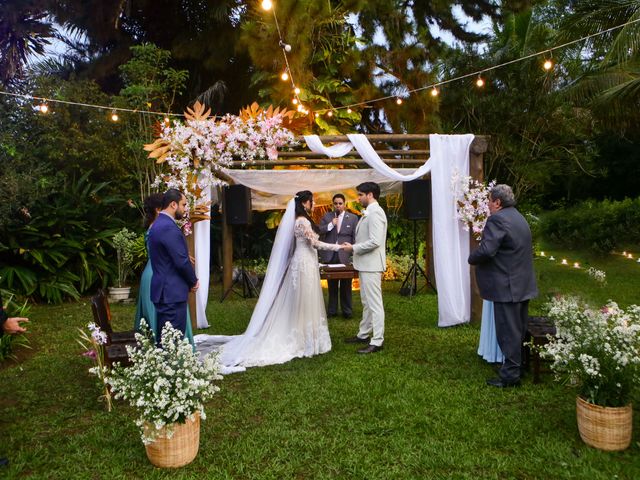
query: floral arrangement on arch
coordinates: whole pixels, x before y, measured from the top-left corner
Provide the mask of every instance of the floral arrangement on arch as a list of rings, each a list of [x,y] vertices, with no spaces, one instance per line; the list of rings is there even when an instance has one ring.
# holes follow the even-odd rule
[[[188,201],[190,221],[195,221],[210,218],[206,215],[209,205],[206,194],[211,186],[223,186],[228,184],[223,169],[231,167],[233,161],[238,160],[244,167],[260,159],[275,161],[278,157],[278,148],[295,144],[294,130],[299,130],[308,119],[296,117],[294,111],[270,107],[265,111],[255,103],[241,111],[238,116],[228,114],[219,119],[210,116],[212,110],[197,101],[192,108],[187,108],[184,123],[177,121],[163,126],[156,141],[143,147],[149,152],[149,157],[167,166],[167,170],[156,178],[153,186],[163,190],[175,188],[185,193]],[[190,230],[190,223],[188,218],[184,223]]]
[[[462,176],[456,169],[452,175],[451,184],[452,189],[456,202],[456,217],[462,224],[465,231],[470,231],[475,239],[479,241],[481,238],[483,229],[490,214],[488,205],[489,201],[489,193],[496,183],[495,179],[487,184],[478,181],[469,176]]]
[[[547,305],[549,318],[554,322],[557,330],[555,337],[550,337],[549,343],[542,347],[542,356],[552,361],[552,367],[558,379],[564,379],[579,388],[581,397],[592,404],[609,407],[618,407],[625,406],[630,402],[633,390],[640,383],[640,306],[633,305],[625,309],[621,308],[614,302],[610,302],[600,309],[592,309],[581,303],[578,299],[570,297],[556,297]]]
[[[132,364],[125,368],[117,363],[106,378],[106,382],[110,385],[116,399],[121,398],[128,400],[131,406],[139,410],[136,424],[140,429],[142,441],[146,444],[152,443],[161,433],[166,432],[168,438],[172,437],[174,424],[186,422],[187,418],[193,418],[197,412],[205,420],[204,403],[213,397],[220,389],[213,381],[222,380],[217,354],[212,353],[200,358],[200,354],[194,352],[188,340],[184,339],[181,332],[175,329],[167,322],[163,328],[160,347],[156,346],[155,342],[146,322],[141,319],[141,333],[136,333],[137,347],[126,346]]]

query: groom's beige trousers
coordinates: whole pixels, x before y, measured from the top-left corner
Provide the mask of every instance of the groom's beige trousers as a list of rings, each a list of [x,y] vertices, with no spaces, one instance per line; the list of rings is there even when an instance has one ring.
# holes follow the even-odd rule
[[[370,345],[381,346],[384,341],[384,324],[385,316],[382,298],[381,280],[382,276],[382,272],[364,272],[360,271],[359,276],[360,290],[361,300],[363,307],[362,319],[359,328],[358,337],[362,338],[366,338],[372,333],[372,337],[370,341]]]

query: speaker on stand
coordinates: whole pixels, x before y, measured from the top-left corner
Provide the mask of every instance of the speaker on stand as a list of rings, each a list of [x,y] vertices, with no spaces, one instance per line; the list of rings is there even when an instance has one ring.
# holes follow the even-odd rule
[[[436,291],[425,272],[417,260],[418,251],[417,234],[417,221],[422,220],[427,220],[431,212],[431,181],[419,179],[403,183],[404,211],[406,218],[413,221],[413,241],[412,264],[401,286],[400,291],[401,295],[410,297],[417,294],[423,287],[427,286]],[[425,278],[426,283],[422,287],[418,288],[418,281],[419,275]]]
[[[245,260],[244,239],[246,235],[246,226],[250,225],[252,220],[251,189],[242,185],[230,185],[224,188],[224,213],[227,224],[240,227],[240,249],[239,253],[240,269],[238,273],[233,280],[232,285],[222,294],[221,303],[228,297],[232,291],[243,298],[249,298],[258,297],[258,291],[253,280],[245,268]],[[241,284],[241,291],[236,291],[236,285]]]

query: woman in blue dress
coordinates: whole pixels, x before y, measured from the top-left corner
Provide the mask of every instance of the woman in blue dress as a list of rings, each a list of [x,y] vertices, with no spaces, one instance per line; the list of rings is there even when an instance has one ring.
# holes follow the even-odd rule
[[[504,358],[503,354],[498,344],[495,326],[494,309],[493,301],[483,300],[483,304],[481,326],[478,354],[482,358],[489,363],[502,363]]]
[[[150,259],[148,259],[140,280],[139,292],[135,317],[135,323],[134,327],[136,331],[140,329],[140,322],[143,317],[153,333],[155,338],[159,338],[161,332],[158,332],[155,306],[151,300],[151,281],[153,273]],[[148,232],[150,227],[157,217],[161,209],[163,195],[159,193],[151,195],[144,200],[143,207],[145,217],[144,221],[145,233],[145,244],[148,253]],[[188,308],[187,310],[187,319],[185,332],[185,336],[193,346],[194,344],[191,321]]]

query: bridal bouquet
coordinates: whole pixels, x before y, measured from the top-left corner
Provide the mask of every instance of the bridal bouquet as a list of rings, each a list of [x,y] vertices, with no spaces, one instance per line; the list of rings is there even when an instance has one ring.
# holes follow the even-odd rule
[[[491,181],[488,185],[477,181],[469,176],[461,176],[456,169],[452,177],[451,184],[453,193],[456,200],[456,217],[462,224],[465,231],[471,231],[475,239],[479,241],[481,238],[483,229],[490,214],[488,204],[490,191],[497,182]]]
[[[111,386],[116,398],[126,399],[139,413],[136,424],[140,429],[142,440],[146,445],[152,443],[161,432],[166,432],[168,439],[173,435],[173,428],[176,423],[185,423],[188,418],[192,420],[197,412],[205,420],[204,403],[220,390],[213,382],[222,379],[216,354],[209,354],[200,360],[188,340],[181,338],[182,334],[168,323],[163,328],[160,348],[156,346],[145,320],[141,320],[141,333],[136,334],[138,347],[127,347],[132,366],[126,367],[116,365],[105,381]]]
[[[574,298],[559,297],[552,300],[548,306],[549,311],[548,316],[556,325],[557,333],[542,349],[542,355],[552,361],[552,368],[558,377],[566,379],[580,388],[580,397],[593,404],[610,407],[620,407],[628,404],[633,390],[640,382],[640,306],[633,305],[625,309],[621,308],[614,302],[610,302],[599,310],[590,309]]]

